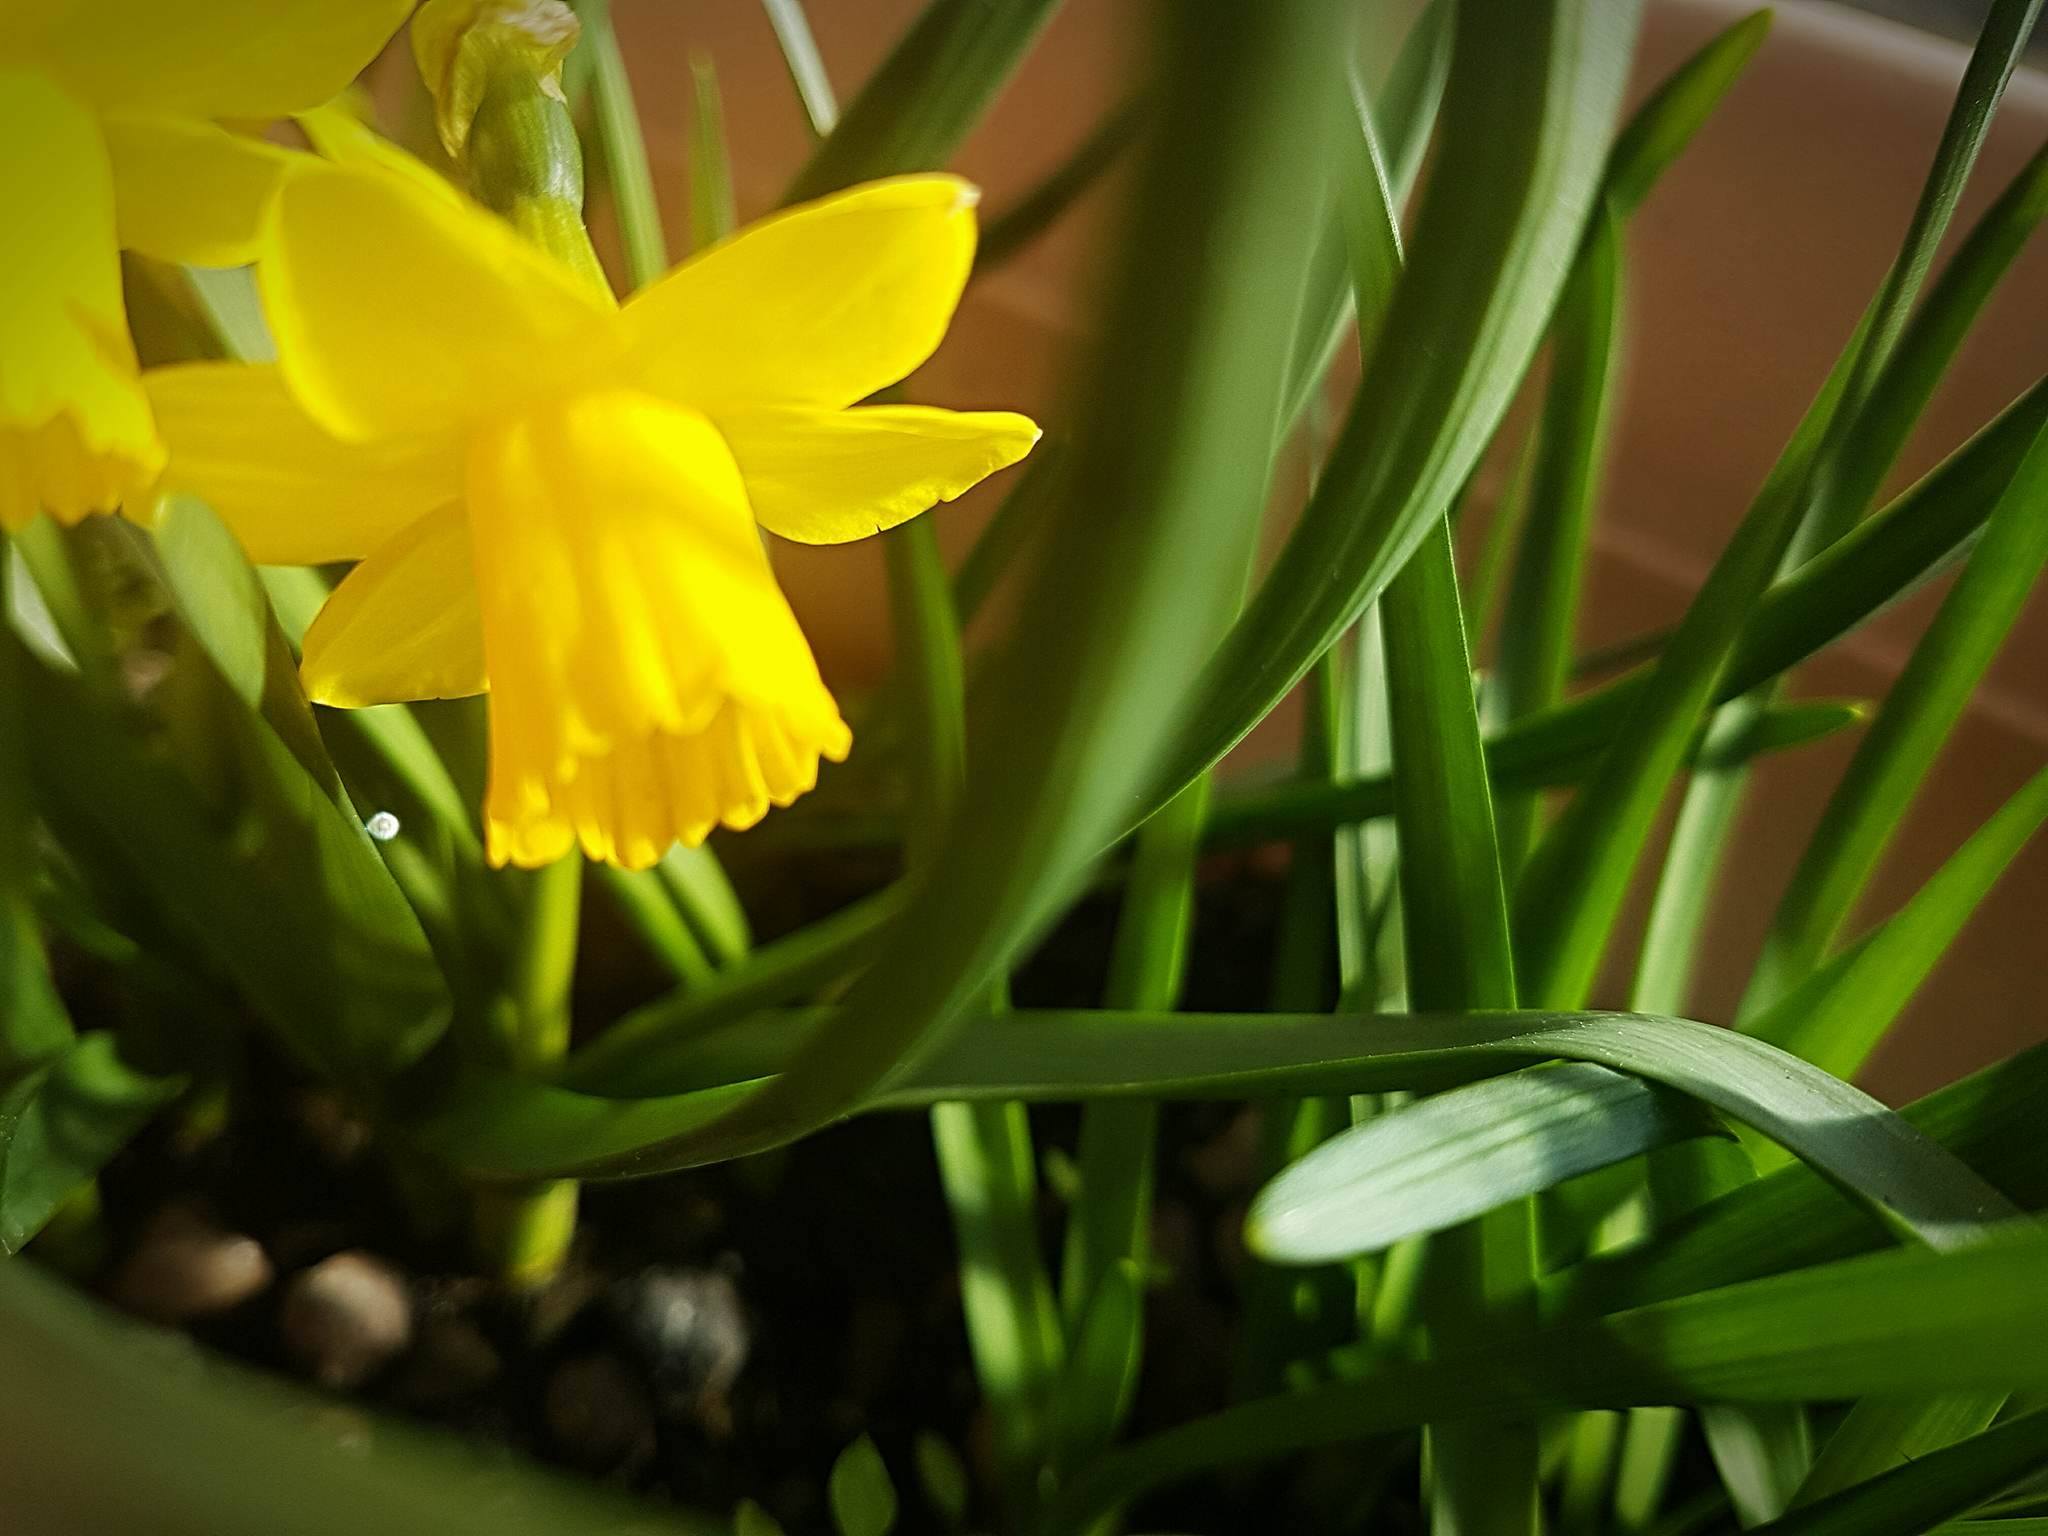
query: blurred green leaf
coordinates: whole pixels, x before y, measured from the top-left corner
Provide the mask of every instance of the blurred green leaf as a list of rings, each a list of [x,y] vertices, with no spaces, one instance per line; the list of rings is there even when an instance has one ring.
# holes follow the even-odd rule
[[[1059,1384],[1055,1413],[1055,1430],[1065,1466],[1080,1465],[1111,1442],[1127,1416],[1137,1388],[1141,1360],[1143,1273],[1137,1261],[1123,1256],[1103,1268],[1076,1330]]]
[[[30,896],[35,861],[31,841],[35,811],[26,742],[28,721],[25,669],[33,665],[14,629],[8,545],[0,541],[0,1074],[64,1049],[72,1037],[72,1027],[50,979]]]
[[[929,0],[919,17],[840,116],[785,194],[785,203],[801,202],[874,177],[941,168],[984,112],[1056,8],[1059,0]]]
[[[733,232],[737,222],[723,110],[715,65],[709,55],[692,56],[692,129],[690,137],[689,170],[691,250],[702,250]]]
[[[821,138],[831,133],[838,119],[838,107],[830,81],[809,26],[802,0],[761,0],[814,136]]]
[[[65,727],[37,733],[31,744],[40,804],[62,843],[148,903],[157,920],[237,985],[251,1004],[305,1060],[350,1085],[391,1072],[420,1055],[447,1024],[447,990],[420,927],[360,823],[311,781],[269,729],[253,717],[243,723],[255,803],[245,806],[235,826],[223,826],[214,810],[172,764],[153,758],[143,738],[73,681],[34,665],[27,668],[28,696],[38,714]]]
[[[829,1473],[828,1491],[835,1526],[840,1536],[885,1536],[895,1526],[898,1510],[897,1496],[887,1469],[871,1438],[863,1434],[840,1454]]]
[[[92,1181],[99,1171],[158,1110],[181,1090],[182,1081],[139,1073],[122,1062],[110,1035],[96,1031],[71,1043],[52,1059],[11,1070],[0,1063],[0,1257],[15,1253],[38,1232],[68,1197]]]
[[[239,699],[252,710],[260,707],[265,693],[269,600],[231,532],[206,505],[187,496],[167,497],[158,513],[154,533],[170,590],[182,618]]]
[[[616,214],[630,290],[641,288],[663,274],[670,265],[658,202],[627,65],[612,25],[609,0],[572,0],[582,31],[577,50],[587,56],[600,152]]]
[[[1087,137],[1030,191],[1007,208],[986,218],[976,255],[975,276],[994,271],[1039,238],[1107,174],[1134,142],[1145,118],[1142,103],[1129,100],[1109,112]]]
[[[223,1362],[183,1338],[116,1317],[29,1265],[0,1263],[0,1484],[7,1489],[9,1519],[49,1532],[146,1531],[166,1536],[359,1536],[364,1530],[403,1536],[707,1536],[724,1527],[677,1511],[652,1512],[524,1466],[502,1453],[486,1453],[380,1420],[362,1409],[303,1392]]]
[[[949,1530],[958,1530],[965,1522],[971,1490],[968,1471],[960,1456],[946,1440],[931,1432],[921,1432],[914,1438],[913,1449],[918,1476],[928,1503]]]

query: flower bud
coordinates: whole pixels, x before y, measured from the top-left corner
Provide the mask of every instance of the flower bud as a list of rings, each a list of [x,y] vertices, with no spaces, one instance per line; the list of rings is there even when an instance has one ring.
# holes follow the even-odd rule
[[[584,189],[582,154],[560,85],[563,60],[578,38],[578,20],[560,0],[429,0],[415,16],[412,33],[415,56],[423,78],[435,97],[437,126],[444,146],[463,168],[473,194],[530,239],[602,288],[606,283],[582,221]]]
[[[502,76],[527,84],[558,103],[562,103],[561,68],[581,30],[577,18],[561,0],[427,0],[413,19],[411,37],[417,66],[436,103],[436,125],[445,150],[459,162],[466,158],[472,126],[494,80]]]

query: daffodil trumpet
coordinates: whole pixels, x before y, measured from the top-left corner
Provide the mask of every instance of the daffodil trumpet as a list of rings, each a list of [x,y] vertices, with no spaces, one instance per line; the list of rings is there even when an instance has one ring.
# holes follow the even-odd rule
[[[263,121],[313,107],[340,92],[387,41],[411,8],[408,0],[46,0],[7,6],[0,32],[0,370],[0,530],[16,530],[45,510],[65,522],[112,509],[151,486],[164,460],[124,315],[118,254],[124,247],[172,262],[228,267],[253,259],[268,205],[291,159],[288,153],[219,126],[224,121]]]
[[[280,361],[274,367],[198,364],[151,373],[147,388],[171,449],[163,484],[207,497],[259,563],[358,561],[307,632],[301,673],[311,699],[341,708],[490,692],[491,768],[483,821],[493,862],[544,866],[579,845],[590,857],[637,869],[718,827],[744,828],[813,787],[821,759],[842,759],[851,738],[771,568],[758,530],[807,543],[844,543],[902,523],[1024,457],[1039,431],[1021,415],[858,403],[919,367],[943,338],[973,260],[975,190],[952,175],[914,175],[869,184],[763,220],[686,263],[623,306],[448,187],[371,165],[317,165],[293,176],[277,200],[258,270]]]

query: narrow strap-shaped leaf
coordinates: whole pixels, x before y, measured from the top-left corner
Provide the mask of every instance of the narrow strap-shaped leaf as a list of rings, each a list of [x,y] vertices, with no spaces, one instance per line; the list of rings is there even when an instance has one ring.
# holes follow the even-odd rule
[[[592,99],[596,110],[598,138],[619,228],[630,286],[634,290],[652,282],[668,268],[668,255],[655,188],[627,66],[611,22],[610,0],[573,0],[583,31],[577,48],[590,58]]]
[[[1914,1536],[1931,1529],[1958,1530],[1940,1523],[1973,1509],[2039,1467],[2048,1454],[2048,1410],[2038,1410],[1951,1445],[1796,1511],[1757,1530],[1770,1536]],[[1967,1522],[2002,1530],[2009,1522]]]
[[[1381,199],[1399,210],[1408,204],[1440,111],[1450,61],[1452,7],[1448,0],[1433,0],[1411,26],[1378,97],[1372,98],[1354,72],[1352,98],[1371,158],[1363,165],[1348,153],[1339,159],[1333,202],[1312,259],[1296,321],[1285,421],[1289,431],[1299,424],[1312,402],[1320,397],[1331,360],[1353,331],[1354,300],[1361,284],[1355,266],[1362,231],[1377,241]],[[1365,283],[1380,311],[1373,324],[1355,328],[1367,353],[1391,289]],[[1361,232],[1360,212],[1371,217]]]
[[[1530,998],[1557,1006],[1580,1001],[1597,966],[1627,882],[1679,760],[1681,743],[1712,697],[1745,617],[1783,559],[1798,564],[1843,531],[1828,490],[1847,431],[1891,356],[1986,132],[1992,112],[2042,0],[1997,0],[1981,34],[1898,256],[1832,377],[1663,652],[1627,727],[1600,772],[1559,820],[1518,891],[1518,937]]]
[[[832,133],[839,116],[836,97],[809,25],[802,0],[761,0],[813,134],[820,139]]]
[[[1409,992],[1415,1007],[1442,1010],[1513,1008],[1515,981],[1489,783],[1475,709],[1448,527],[1441,525],[1387,589],[1379,605],[1386,658],[1394,763],[1395,815],[1400,854],[1400,884],[1407,939]]]
[[[1267,1185],[1249,1208],[1245,1232],[1247,1248],[1270,1263],[1316,1264],[1378,1251],[1405,1237],[1434,1232],[1575,1176],[1681,1139],[1716,1133],[1716,1121],[1689,1102],[1602,1067],[1573,1064],[1527,1070],[1436,1096],[1376,1117],[1325,1143]]]
[[[1796,985],[1827,952],[1984,672],[2002,644],[2048,559],[2048,429],[2043,432],[2015,472],[1967,565],[1884,701],[1831,799],[1781,901],[1745,1000],[1744,1012],[1752,1016]]]
[[[1207,841],[1224,844],[1264,840],[1316,827],[1347,824],[1392,815],[1396,788],[1390,771],[1348,780],[1288,781],[1265,787],[1219,791],[1207,830]],[[1738,724],[1740,729],[1701,735],[1689,759],[1694,768],[1721,768],[1816,742],[1867,721],[1871,708],[1860,701],[1809,700],[1772,706]],[[1488,764],[1495,793],[1581,784],[1597,766],[1600,744],[1562,737],[1542,742],[1546,753],[1489,751]]]
[[[616,1088],[631,1094],[635,1084],[658,1091],[679,1071],[689,1071],[699,1037],[763,1008],[789,1003],[846,974],[903,909],[908,892],[901,885],[887,887],[793,933],[757,949],[745,961],[700,990],[659,1000],[623,1017],[593,1041],[574,1052],[559,1075],[565,1084],[594,1091]]]
[[[1655,89],[1617,135],[1603,189],[1609,205],[1619,218],[1631,214],[1686,147],[1738,79],[1769,33],[1773,18],[1768,9],[1749,13],[1713,37]]]
[[[1938,1247],[1977,1234],[1982,1221],[2006,1209],[2004,1197],[1914,1127],[1862,1092],[1759,1041],[1690,1021],[1629,1014],[1222,1015],[1036,1011],[978,1017],[869,1107],[910,1107],[956,1099],[1082,1100],[1106,1097],[1199,1098],[1438,1089],[1549,1060],[1591,1061],[1677,1090],[1778,1142],[1864,1203],[1886,1226]],[[547,1085],[495,1078],[472,1083],[411,1130],[459,1166],[492,1178],[615,1174],[689,1165],[698,1154],[698,1129],[728,1104],[736,1085],[758,1083],[844,1028],[844,1007],[755,1020],[720,1036],[694,1092],[639,1100],[600,1099]]]
[[[931,1113],[934,1148],[963,1267],[963,1307],[977,1377],[995,1418],[999,1460],[1016,1495],[1027,1502],[1038,1471],[1051,1452],[1053,1398],[1062,1370],[1063,1336],[1037,1236],[1036,1162],[1028,1119],[1021,1103],[936,1104]],[[924,517],[884,535],[894,635],[907,685],[905,699],[918,751],[911,756],[912,802],[919,812],[909,827],[908,856],[913,870],[922,872],[939,851],[961,795],[967,764],[963,669],[958,627],[932,521]]]
[[[2006,1393],[1977,1391],[1924,1394],[1880,1394],[1859,1399],[1836,1427],[1790,1501],[1794,1505],[1814,1503],[1986,1431],[2006,1403]]]
[[[1057,7],[1058,0],[929,0],[918,19],[841,114],[788,189],[783,200],[792,204],[880,176],[941,167],[981,116]]]
[[[738,224],[724,124],[724,114],[715,64],[708,55],[696,55],[691,59],[692,111],[689,150],[689,196],[691,250],[701,250],[730,234]]]
[[[1614,375],[1621,294],[1619,222],[1607,206],[1597,207],[1552,325],[1550,368],[1522,532],[1504,611],[1505,643],[1489,683],[1489,714],[1502,721],[1515,721],[1562,700],[1575,646],[1584,557],[1597,494]],[[1537,804],[1525,794],[1503,804],[1500,811],[1502,855],[1509,868],[1518,868],[1534,837]]]
[[[2048,146],[2037,152],[1981,217],[1952,256],[1913,317],[1845,443],[1830,493],[1842,506],[1838,521],[1846,524],[1861,516],[1905,445],[1933,393],[1986,303],[2048,211]]]
[[[1802,490],[1850,379],[1868,318],[1808,410],[1759,495],[1646,676],[1628,697],[1622,724],[1596,769],[1551,827],[1521,872],[1515,892],[1515,940],[1523,986],[1531,1000],[1551,1005],[1580,1001],[1592,983],[1643,844],[1707,705],[1712,702],[1745,619],[1771,578],[1796,525]]]
[[[1845,1078],[1852,1077],[1947,949],[1985,895],[2048,818],[2048,770],[2041,771],[1987,820],[1894,916],[1743,1027],[1748,1031]]]
[[[1082,1532],[1099,1513],[1194,1472],[1397,1431],[1430,1419],[1526,1416],[1542,1410],[1739,1399],[1799,1402],[1965,1381],[2012,1388],[2048,1379],[2048,1332],[2038,1327],[2038,1294],[2048,1279],[2048,1234],[2033,1230],[1950,1255],[1908,1249],[1714,1291],[1578,1324],[1495,1340],[1483,1351],[1415,1365],[1386,1365],[1359,1381],[1309,1389],[1236,1407],[1168,1430],[1097,1463],[1063,1491],[1043,1527],[1050,1532]],[[2013,1455],[2013,1477],[2041,1450],[2031,1439],[1993,1449]],[[1920,1531],[1924,1523],[1882,1528]]]
[[[989,216],[976,249],[974,273],[979,278],[1001,267],[1048,230],[1119,161],[1138,136],[1144,117],[1143,103],[1131,99],[1112,109],[1075,149],[1026,194],[1000,212]]]
[[[1419,217],[1410,264],[1355,405],[1301,521],[1240,623],[1213,662],[1151,799],[1161,800],[1241,739],[1379,593],[1440,519],[1488,441],[1533,354],[1596,189],[1638,16],[1633,0],[1545,0],[1506,8],[1460,7],[1435,169]]]
[[[1862,1252],[1885,1240],[1881,1229],[1807,1168],[1794,1166],[1740,1187],[1661,1231],[1657,1243],[1588,1261],[1547,1279],[1545,1289],[1552,1307],[1599,1310],[1626,1307]],[[1928,1096],[1901,1111],[1901,1118],[1969,1165],[2024,1210],[2048,1205],[2048,1143],[2038,1134],[2040,1102],[2048,1087],[2048,1045],[2035,1047]]]
[[[1889,365],[1987,135],[1993,115],[2041,12],[2043,0],[1992,0],[1959,85],[1957,94],[1899,251],[1872,305],[1865,344],[1858,348],[1845,395],[1846,408],[1830,426],[1827,442],[1815,457],[1810,483],[1802,487],[1802,523],[1789,549],[1789,563],[1796,566],[1840,536],[1862,508],[1839,491],[1854,428]]]
[[[1772,587],[1747,618],[1726,671],[1714,691],[1714,702],[1725,702],[1799,663],[1931,578],[1954,553],[1970,547],[2048,417],[2048,381],[2032,389],[1885,510]],[[1507,730],[1489,744],[1495,772],[1514,771],[1525,760],[1561,756],[1565,742],[1603,747],[1630,712],[1650,679],[1638,673]]]

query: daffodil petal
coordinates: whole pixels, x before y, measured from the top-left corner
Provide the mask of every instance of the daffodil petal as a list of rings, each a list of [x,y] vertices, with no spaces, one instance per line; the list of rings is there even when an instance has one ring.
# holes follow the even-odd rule
[[[499,862],[546,863],[579,843],[590,856],[634,867],[650,864],[674,841],[699,841],[714,825],[745,826],[812,787],[820,756],[841,757],[851,740],[762,552],[737,466],[716,429],[700,415],[635,392],[611,390],[549,404],[478,436],[469,461],[468,496],[492,697],[492,763],[486,817],[490,855]]]
[[[319,612],[305,635],[301,666],[303,686],[312,702],[343,708],[472,695],[486,690],[483,642],[466,516],[459,505],[451,505],[412,522],[349,573]]]
[[[952,175],[916,175],[875,182],[793,209],[752,225],[678,268],[629,302],[625,310],[637,375],[646,388],[702,410],[733,404],[798,404],[832,408],[847,406],[906,376],[938,348],[964,286],[975,250],[975,188]]]
[[[294,120],[319,155],[349,168],[373,172],[380,171],[410,180],[439,197],[460,203],[463,197],[452,184],[426,164],[374,130],[355,113],[348,98],[341,98],[296,115]]]
[[[44,509],[67,521],[112,507],[151,482],[162,456],[141,386],[123,309],[111,176],[99,128],[85,105],[43,75],[0,68],[0,216],[0,462],[0,528],[18,528]]]
[[[504,414],[515,402],[571,387],[616,356],[617,316],[608,298],[530,245],[485,210],[398,174],[322,163],[291,175],[278,197],[259,278],[282,365],[293,391],[312,414],[338,436],[354,440],[430,432]]]
[[[273,365],[199,363],[152,370],[143,379],[169,454],[161,482],[166,490],[188,492],[206,500],[232,529],[253,561],[269,564],[310,564],[363,559],[425,514],[458,498],[462,479],[462,450],[454,437],[385,439],[357,445],[338,440],[305,413]]]
[[[268,119],[313,106],[339,93],[375,57],[412,8],[413,0],[92,0],[64,7],[53,17],[32,22],[32,45],[73,87],[98,104],[206,118]]]
[[[1004,412],[956,412],[924,407],[888,406],[829,411],[803,408],[761,408],[720,413],[715,419],[741,469],[756,518],[765,528],[787,539],[812,544],[842,543],[876,534],[958,496],[992,474],[1021,460],[1041,436],[1036,424],[1021,415]]]
[[[120,245],[166,261],[213,267],[237,266],[253,261],[270,203],[295,157],[288,151],[196,120],[114,113],[103,119],[113,171]]]

